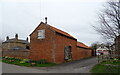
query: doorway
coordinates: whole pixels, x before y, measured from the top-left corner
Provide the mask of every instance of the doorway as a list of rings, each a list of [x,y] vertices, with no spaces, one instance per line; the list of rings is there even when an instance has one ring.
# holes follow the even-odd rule
[[[71,50],[71,46],[65,46],[64,49],[64,59],[66,60],[70,60],[72,57]]]

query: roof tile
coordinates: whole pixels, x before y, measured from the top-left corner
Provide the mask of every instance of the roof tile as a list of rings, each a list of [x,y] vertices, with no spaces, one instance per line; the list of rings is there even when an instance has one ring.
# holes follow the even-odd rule
[[[77,42],[77,46],[85,48],[90,48],[88,46],[80,42]]]
[[[74,39],[77,39],[75,38],[69,34],[61,30],[54,27],[50,25],[48,25],[49,27],[55,31],[64,35],[70,37]]]

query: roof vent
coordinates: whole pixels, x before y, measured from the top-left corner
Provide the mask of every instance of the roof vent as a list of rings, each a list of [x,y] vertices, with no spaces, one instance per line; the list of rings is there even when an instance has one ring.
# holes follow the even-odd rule
[[[7,35],[6,40],[9,40],[9,36],[8,37]]]
[[[47,17],[45,17],[45,22],[47,25]]]
[[[18,34],[16,32],[15,39],[18,40]]]

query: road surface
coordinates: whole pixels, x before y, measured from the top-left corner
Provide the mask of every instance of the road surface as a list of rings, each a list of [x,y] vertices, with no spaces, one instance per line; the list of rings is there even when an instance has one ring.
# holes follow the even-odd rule
[[[82,60],[76,61],[65,63],[51,67],[26,67],[14,65],[10,64],[2,63],[2,72],[5,73],[89,73],[89,71],[96,63],[97,65],[97,58],[95,57],[91,58],[83,59]]]

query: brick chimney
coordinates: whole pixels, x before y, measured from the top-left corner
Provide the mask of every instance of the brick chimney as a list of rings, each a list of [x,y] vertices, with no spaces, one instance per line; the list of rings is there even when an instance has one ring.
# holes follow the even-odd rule
[[[28,37],[27,36],[26,41],[28,41]]]
[[[47,17],[45,17],[45,22],[47,25]]]
[[[6,40],[9,40],[9,36],[8,37],[7,35]]]
[[[18,34],[16,34],[15,37],[16,40],[18,40]]]

